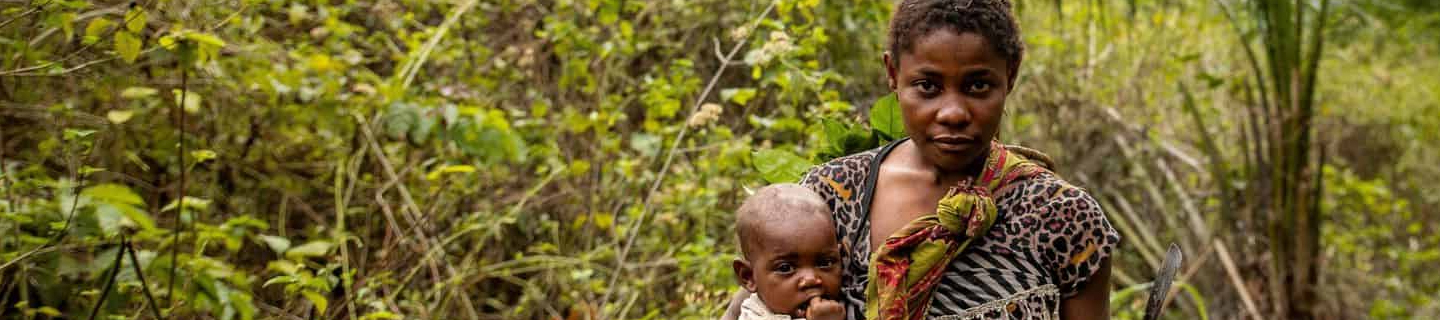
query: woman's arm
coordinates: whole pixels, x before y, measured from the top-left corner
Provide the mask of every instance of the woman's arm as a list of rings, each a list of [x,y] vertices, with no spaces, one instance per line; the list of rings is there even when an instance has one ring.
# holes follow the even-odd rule
[[[1110,262],[1107,258],[1102,260],[1098,268],[1091,277],[1075,295],[1063,301],[1061,305],[1061,318],[1065,320],[1084,320],[1109,319],[1108,307],[1109,299],[1109,280],[1111,271]]]

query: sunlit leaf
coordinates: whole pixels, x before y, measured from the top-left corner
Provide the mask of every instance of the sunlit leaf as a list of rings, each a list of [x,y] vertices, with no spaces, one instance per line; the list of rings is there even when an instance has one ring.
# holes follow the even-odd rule
[[[812,164],[807,160],[789,151],[773,149],[756,150],[752,154],[751,160],[753,165],[765,180],[771,183],[794,182],[799,180]]]
[[[291,241],[287,238],[278,236],[266,235],[259,235],[260,239],[272,250],[277,253],[285,253],[291,246]]]
[[[128,63],[133,63],[140,55],[142,47],[142,43],[140,39],[130,32],[124,31],[119,31],[115,33],[114,39],[116,52],[122,59]]]
[[[322,314],[327,311],[328,305],[328,300],[322,295],[313,291],[306,290],[301,292],[301,293],[306,299],[311,301],[315,306],[318,312]]]
[[[106,183],[85,188],[82,192],[82,195],[87,196],[93,199],[119,204],[138,206],[144,205],[143,199],[128,187],[122,185]]]
[[[399,315],[386,311],[375,311],[367,314],[361,317],[361,320],[396,320],[403,319],[403,317]]]
[[[184,199],[184,204],[187,209],[203,211],[208,210],[211,200],[201,198],[186,196]],[[180,205],[180,201],[173,201],[162,208],[161,212],[178,209]]]
[[[207,149],[203,149],[189,152],[195,163],[199,163],[214,159],[217,157],[217,153],[215,151]]]
[[[98,42],[104,34],[114,23],[105,19],[97,18],[92,20],[87,25],[85,29],[85,33],[81,40],[83,44],[90,45]]]
[[[122,124],[128,121],[132,118],[134,114],[134,110],[112,110],[107,112],[106,119],[115,124]]]
[[[291,248],[284,253],[287,258],[295,259],[309,257],[322,256],[328,253],[333,246],[331,242],[321,240],[319,241],[313,241]]]
[[[446,165],[432,171],[426,175],[426,180],[437,180],[442,175],[452,173],[471,173],[475,171],[475,167],[467,165]]]
[[[152,88],[146,87],[128,87],[121,91],[120,97],[127,99],[136,99],[145,97],[152,96],[158,93],[158,90]]]
[[[181,105],[186,113],[196,113],[200,111],[201,103],[201,96],[195,92],[178,89],[172,89],[172,94],[176,105]],[[183,97],[183,103],[181,100]]]
[[[124,17],[125,25],[127,30],[132,33],[139,34],[143,31],[147,23],[148,16],[143,7],[136,6],[127,11]]]
[[[873,130],[880,134],[881,138],[887,141],[897,139],[905,136],[903,118],[895,94],[891,93],[877,100],[870,110],[869,115],[870,124]]]

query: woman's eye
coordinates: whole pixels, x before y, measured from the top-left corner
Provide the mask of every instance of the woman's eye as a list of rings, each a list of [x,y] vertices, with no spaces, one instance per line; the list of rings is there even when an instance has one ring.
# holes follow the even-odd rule
[[[922,80],[915,83],[915,85],[919,88],[922,93],[931,94],[935,93],[939,91],[939,87],[934,83],[926,80]]]
[[[983,93],[991,89],[990,83],[986,82],[973,82],[967,87],[967,91],[971,93]]]

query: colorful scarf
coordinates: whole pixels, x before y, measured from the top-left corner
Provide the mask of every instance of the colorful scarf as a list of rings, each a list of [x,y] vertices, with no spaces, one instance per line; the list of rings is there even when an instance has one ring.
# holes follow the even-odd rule
[[[997,207],[991,195],[1014,181],[1047,172],[1048,159],[1041,155],[1037,163],[1020,154],[1031,150],[1015,152],[998,142],[992,143],[985,167],[978,180],[966,179],[955,186],[938,202],[936,213],[923,216],[911,222],[886,239],[884,243],[873,255],[869,272],[869,283],[866,290],[866,319],[900,320],[923,319],[931,301],[931,297],[945,267],[975,239],[984,235],[996,220]]]

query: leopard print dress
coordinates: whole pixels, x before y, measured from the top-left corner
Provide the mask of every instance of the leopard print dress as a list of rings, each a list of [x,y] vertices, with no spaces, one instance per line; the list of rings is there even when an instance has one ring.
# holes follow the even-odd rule
[[[1059,319],[1060,300],[1076,295],[1119,242],[1120,236],[1109,223],[1099,205],[1087,192],[1069,184],[1052,174],[1046,173],[1023,181],[995,196],[999,215],[996,223],[983,238],[979,239],[952,261],[936,288],[927,317],[933,319]],[[879,164],[902,139],[880,148],[835,159],[812,168],[800,182],[820,194],[831,209],[844,256],[842,290],[848,320],[864,319],[865,292],[871,250],[869,210]]]

